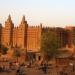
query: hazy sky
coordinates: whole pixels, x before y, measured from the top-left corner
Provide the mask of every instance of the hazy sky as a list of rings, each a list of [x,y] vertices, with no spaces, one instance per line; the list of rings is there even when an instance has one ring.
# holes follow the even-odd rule
[[[10,13],[12,17],[12,19],[15,25],[21,24],[20,23],[21,19],[24,14],[26,16],[26,20],[27,20],[29,25],[40,25],[38,24],[43,23],[44,26],[63,26],[63,27],[67,25],[68,27],[68,25],[72,26],[71,25],[75,26],[75,0],[0,0],[0,22],[3,24],[7,18]]]

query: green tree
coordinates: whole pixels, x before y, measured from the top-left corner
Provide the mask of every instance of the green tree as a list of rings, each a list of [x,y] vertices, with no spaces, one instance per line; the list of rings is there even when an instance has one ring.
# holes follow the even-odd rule
[[[6,46],[2,45],[0,45],[1,47],[1,53],[3,54],[7,54],[8,48]]]
[[[57,55],[59,51],[57,50],[58,46],[58,44],[55,31],[49,29],[47,30],[46,30],[42,32],[41,45],[41,51],[45,59],[46,61],[46,59],[49,60]]]
[[[20,57],[20,51],[16,50],[14,52],[14,56],[19,57]]]
[[[71,31],[70,32],[72,35],[72,41],[74,46],[75,44],[75,29],[74,29]]]
[[[21,55],[20,50],[19,48],[15,48],[14,51],[13,56],[16,57],[18,63],[18,59]]]

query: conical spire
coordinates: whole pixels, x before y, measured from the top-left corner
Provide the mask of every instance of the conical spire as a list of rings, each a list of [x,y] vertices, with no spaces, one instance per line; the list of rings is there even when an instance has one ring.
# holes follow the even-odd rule
[[[14,25],[13,22],[12,22],[10,14],[9,15],[6,21],[5,22],[5,27],[7,27],[11,26],[13,29]]]
[[[26,22],[25,21],[25,16],[23,16],[22,19],[22,23]]]
[[[27,22],[25,18],[25,16],[23,16],[21,21],[20,26],[28,26]]]
[[[11,19],[10,13],[7,20],[9,22],[13,21]]]

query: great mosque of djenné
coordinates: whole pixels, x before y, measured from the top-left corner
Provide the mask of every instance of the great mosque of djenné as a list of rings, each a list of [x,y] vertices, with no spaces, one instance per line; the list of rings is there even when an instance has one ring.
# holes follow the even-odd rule
[[[41,38],[43,30],[51,29],[49,28],[51,27],[48,28],[43,27],[45,28],[43,28],[41,23],[39,26],[29,26],[26,20],[25,16],[23,16],[21,21],[19,25],[16,27],[15,28],[14,24],[11,19],[11,17],[9,14],[7,21],[6,19],[5,23],[4,28],[1,23],[0,25],[0,44],[5,45],[3,46],[10,47],[11,46],[13,48],[18,47],[24,49],[25,49],[29,52],[35,52],[33,53],[38,52],[39,52],[41,45]],[[72,45],[74,41],[73,41],[75,37],[75,36],[72,36],[75,34],[72,34],[72,31],[75,30],[75,27],[71,27],[63,28],[57,27],[53,29],[57,31],[54,32],[56,32],[58,39],[59,41],[60,39],[60,43],[61,47],[63,47],[67,45],[71,46]]]
[[[22,20],[18,27],[14,27],[14,25],[11,19],[11,16],[9,15],[7,20],[5,22],[5,27],[2,27],[2,25],[0,25],[0,43],[5,46],[8,47],[8,46],[15,47],[17,46],[18,47],[26,49],[30,51],[35,51],[35,52],[40,49],[40,45],[41,35],[41,25],[37,26],[28,26],[27,22],[24,15],[22,18]]]

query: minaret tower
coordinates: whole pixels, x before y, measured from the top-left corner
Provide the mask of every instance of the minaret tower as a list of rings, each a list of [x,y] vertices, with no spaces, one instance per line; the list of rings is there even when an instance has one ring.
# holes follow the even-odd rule
[[[5,44],[7,46],[12,46],[13,42],[13,31],[14,25],[11,19],[11,16],[9,15],[7,20],[5,22],[5,33],[6,37]]]
[[[22,20],[19,27],[20,27],[21,35],[22,41],[21,39],[22,48],[27,48],[27,30],[28,26],[27,22],[25,18],[25,15],[24,17],[23,15]]]

